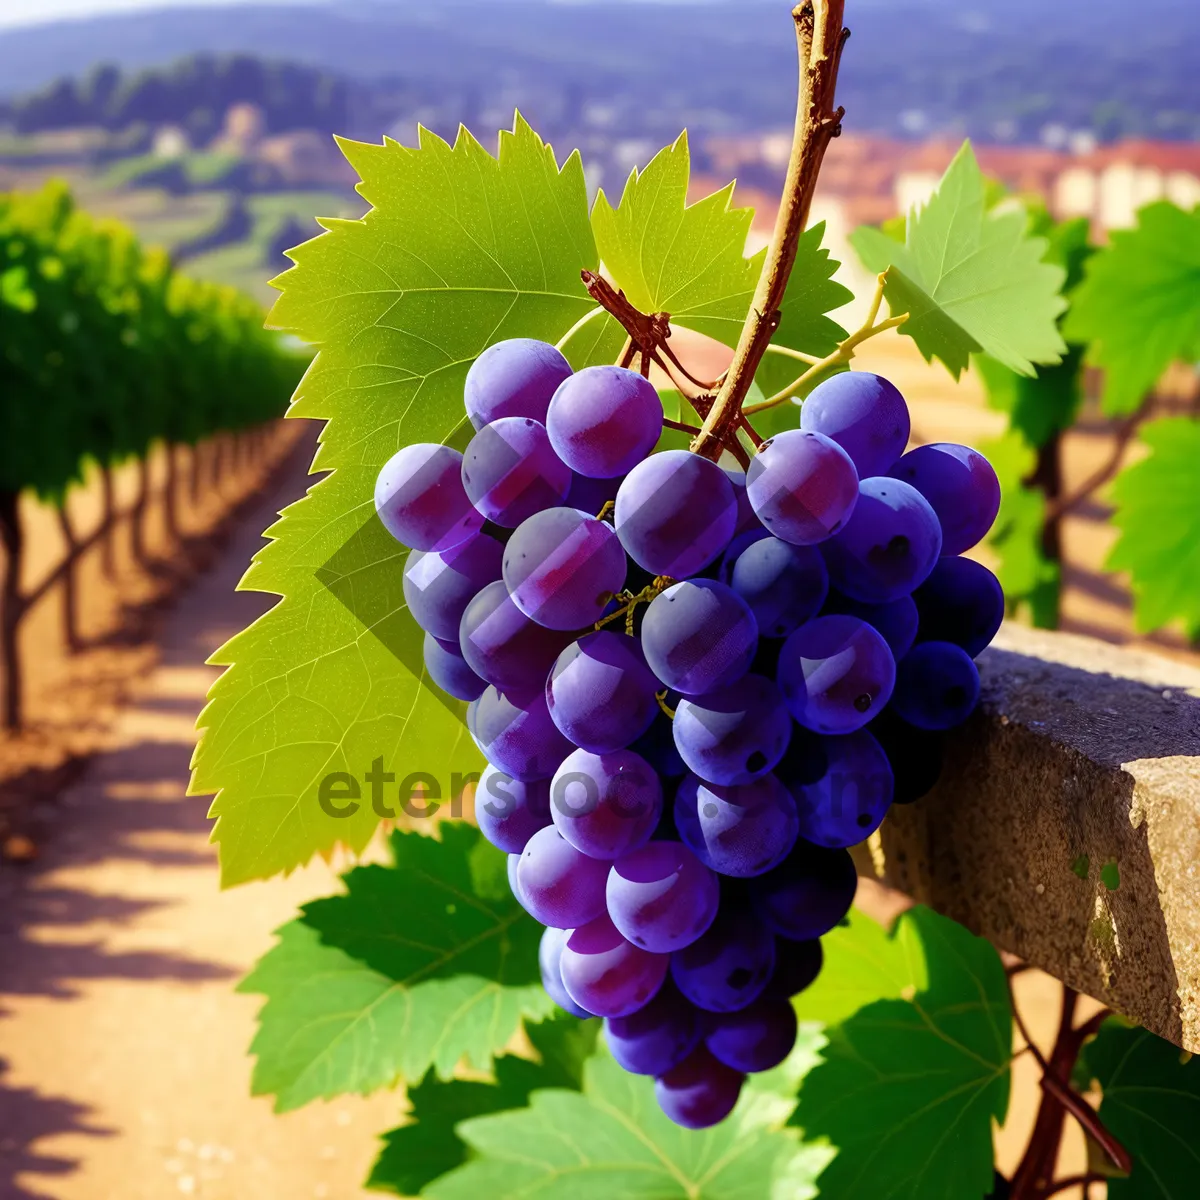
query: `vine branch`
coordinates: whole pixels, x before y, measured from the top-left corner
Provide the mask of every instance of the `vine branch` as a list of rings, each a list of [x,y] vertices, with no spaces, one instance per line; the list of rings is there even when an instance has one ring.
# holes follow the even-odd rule
[[[1044,520],[1044,524],[1051,524],[1082,505],[1100,488],[1115,476],[1120,467],[1129,444],[1136,434],[1149,409],[1149,400],[1118,424],[1115,433],[1115,443],[1108,460],[1093,472],[1075,492],[1068,496],[1060,496],[1047,504]]]
[[[793,10],[799,53],[799,93],[794,139],[785,188],[772,242],[731,366],[704,423],[701,434],[692,442],[692,450],[715,461],[742,413],[742,407],[752,381],[781,318],[781,307],[800,238],[806,225],[822,161],[830,140],[840,133],[844,109],[833,107],[842,49],[850,32],[843,27],[844,0],[805,0]]]

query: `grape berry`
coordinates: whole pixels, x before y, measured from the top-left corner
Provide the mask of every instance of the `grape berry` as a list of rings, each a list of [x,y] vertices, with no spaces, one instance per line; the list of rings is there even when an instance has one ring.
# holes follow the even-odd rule
[[[1000,627],[1005,599],[993,574],[961,555],[985,536],[997,513],[1000,491],[988,462],[971,448],[941,444],[907,452],[908,406],[893,384],[869,373],[843,372],[811,392],[798,425],[762,443],[746,474],[680,450],[657,451],[663,407],[648,380],[619,366],[574,372],[553,346],[520,338],[490,346],[469,369],[464,400],[475,434],[464,456],[442,445],[405,446],[381,470],[374,495],[382,525],[411,550],[402,581],[409,613],[424,632],[430,680],[467,706],[467,729],[490,763],[476,790],[478,827],[508,857],[508,881],[519,903],[546,927],[538,960],[547,994],[575,1017],[603,1016],[610,1052],[627,1071],[652,1076],[662,1111],[688,1129],[715,1125],[732,1111],[747,1073],[772,1069],[792,1050],[798,1026],[789,998],[811,984],[822,968],[821,938],[846,917],[858,882],[848,850],[875,831],[893,803],[913,803],[937,783],[943,733],[968,719],[980,696],[976,657]]]

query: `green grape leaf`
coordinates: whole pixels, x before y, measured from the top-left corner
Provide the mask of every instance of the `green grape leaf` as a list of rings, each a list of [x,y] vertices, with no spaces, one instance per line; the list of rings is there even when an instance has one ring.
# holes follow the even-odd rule
[[[486,1070],[526,1017],[538,1019],[554,1008],[542,988],[536,960],[539,929],[504,887],[505,856],[485,843],[475,827],[443,823],[440,839],[402,832],[392,837],[395,865],[358,867],[345,876],[347,893],[306,905],[300,918],[278,930],[279,943],[263,957],[238,990],[267,996],[251,1051],[257,1056],[253,1079],[253,1093],[275,1095],[277,1111],[289,1111],[317,1098],[346,1093],[365,1094],[403,1079],[418,1079],[430,1069],[447,1078],[462,1061]]]
[[[1008,1102],[1012,1020],[1004,969],[994,948],[953,922],[919,906],[902,915],[888,939],[861,916],[829,934],[822,978],[796,1002],[802,1014],[827,1011],[841,1022],[827,1027],[823,1062],[805,1076],[792,1122],[802,1128],[807,1139],[826,1138],[839,1151],[817,1181],[823,1200],[868,1196],[898,1200],[981,1200],[993,1186],[992,1118],[1003,1121]]]
[[[1157,629],[1179,618],[1192,638],[1200,634],[1200,421],[1186,418],[1168,418],[1147,423],[1139,432],[1151,455],[1120,471],[1111,491],[1117,507],[1113,520],[1121,535],[1106,564],[1110,570],[1129,570],[1134,594],[1136,625],[1141,632]]]
[[[1140,209],[1134,230],[1112,230],[1109,248],[1089,260],[1084,281],[1074,296],[1064,331],[1069,339],[1089,343],[1088,360],[1106,371],[1101,405],[1109,416],[1135,412],[1173,360],[1194,358],[1200,345],[1200,208],[1188,213],[1164,200]]]
[[[291,252],[295,265],[281,276],[272,322],[318,347],[319,353],[297,392],[290,415],[326,421],[313,471],[330,473],[282,515],[240,586],[282,596],[276,606],[209,659],[228,668],[210,691],[194,762],[191,794],[217,793],[212,808],[225,886],[291,869],[339,843],[361,850],[379,822],[377,808],[360,798],[328,803],[330,794],[352,798],[375,759],[399,776],[428,771],[443,795],[455,792],[481,761],[463,728],[462,709],[422,682],[421,634],[402,602],[403,551],[382,529],[371,504],[375,477],[388,458],[404,444],[466,437],[461,388],[469,365],[489,343],[515,335],[558,340],[593,307],[580,281],[580,269],[598,267],[579,156],[559,168],[550,150],[520,118],[513,133],[501,134],[498,159],[463,131],[453,147],[422,130],[419,148],[340,143],[362,180],[359,191],[373,207],[363,219],[323,221],[327,232]]]
[[[1036,454],[1016,429],[1010,429],[1001,437],[984,443],[980,448],[996,471],[1001,487],[1001,506],[987,540],[997,556],[996,573],[1002,585],[1009,608],[1014,611],[1028,605],[1033,623],[1041,628],[1056,628],[1061,577],[1059,565],[1044,554],[1042,543],[1046,506],[1042,489],[1023,485],[1036,465]]]
[[[675,1126],[656,1106],[652,1079],[628,1074],[604,1053],[586,1061],[582,1091],[550,1089],[533,1092],[527,1108],[469,1119],[457,1125],[458,1134],[474,1152],[470,1161],[424,1188],[423,1195],[441,1200],[476,1200],[481,1194],[497,1200],[608,1200],[612,1197],[652,1200],[800,1200],[815,1194],[811,1187],[812,1165],[825,1161],[828,1152],[800,1146],[793,1132],[774,1127],[791,1104],[770,1092],[748,1086],[733,1113],[724,1123],[700,1133]]]
[[[367,1187],[404,1196],[416,1195],[429,1183],[466,1162],[469,1150],[456,1131],[457,1124],[465,1119],[525,1107],[534,1089],[553,1088],[582,1089],[584,1061],[594,1050],[600,1024],[561,1014],[525,1029],[540,1062],[510,1054],[496,1058],[493,1081],[439,1080],[432,1072],[407,1092],[411,1111],[405,1124],[383,1135],[384,1144],[367,1181]]]
[[[1133,1168],[1128,1178],[1110,1178],[1107,1185],[1109,1200],[1181,1200],[1194,1196],[1200,1168],[1200,1152],[1195,1133],[1200,1124],[1200,1064],[1171,1044],[1140,1028],[1134,1028],[1110,1019],[1080,1056],[1087,1075],[1099,1082],[1103,1099],[1098,1113],[1108,1129],[1133,1157]]]
[[[958,379],[973,353],[985,352],[1018,374],[1031,375],[1035,363],[1056,364],[1067,350],[1055,323],[1067,304],[1059,293],[1067,275],[1061,266],[1045,261],[1046,240],[1028,234],[1024,211],[988,210],[985,183],[969,143],[963,144],[927,205],[913,212],[906,223],[904,246],[880,230],[865,225],[851,234],[851,242],[869,270],[888,273],[884,293],[893,314],[910,313],[900,332],[912,337],[928,362],[937,356]]]

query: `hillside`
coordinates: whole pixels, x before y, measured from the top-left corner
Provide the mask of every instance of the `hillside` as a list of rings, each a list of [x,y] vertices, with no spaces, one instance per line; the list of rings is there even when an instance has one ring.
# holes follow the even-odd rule
[[[9,97],[45,86],[62,75],[82,75],[99,61],[137,68],[198,52],[241,53],[311,65],[386,91],[401,85],[400,123],[421,118],[441,132],[451,132],[460,117],[479,127],[497,126],[517,103],[554,137],[593,125],[626,137],[662,137],[684,125],[709,133],[768,128],[788,123],[794,87],[792,52],[783,0],[726,0],[706,5],[549,3],[545,0],[443,0],[437,6],[405,0],[389,4],[175,8],[17,28],[0,33],[0,87]],[[1092,130],[1105,139],[1129,135],[1200,138],[1194,82],[1194,47],[1200,40],[1200,7],[1180,0],[1142,0],[1136,22],[1117,0],[1010,1],[917,0],[902,7],[882,0],[855,0],[850,23],[857,29],[843,74],[842,98],[859,128],[909,136],[947,130],[1000,140],[1035,140],[1048,123]],[[350,133],[378,136],[373,105],[346,114]]]

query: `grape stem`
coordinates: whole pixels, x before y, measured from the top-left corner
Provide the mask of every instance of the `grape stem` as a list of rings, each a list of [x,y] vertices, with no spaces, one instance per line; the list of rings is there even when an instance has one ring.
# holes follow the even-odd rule
[[[669,576],[659,576],[638,593],[623,591],[614,598],[623,602],[621,606],[595,623],[593,628],[598,631],[608,624],[624,616],[626,632],[630,637],[634,634],[634,618],[637,606],[642,603],[648,603],[677,581]]]
[[[781,308],[800,239],[806,225],[822,161],[830,140],[840,134],[844,108],[833,108],[840,59],[849,31],[843,27],[844,0],[805,0],[793,10],[799,52],[799,93],[794,138],[785,188],[772,243],[731,365],[699,433],[692,443],[691,450],[716,462],[742,417],[744,402],[754,377],[781,320]]]
[[[838,345],[836,349],[824,358],[813,360],[807,370],[789,385],[766,400],[744,408],[741,415],[747,416],[772,408],[790,399],[799,392],[806,390],[832,369],[849,362],[854,356],[855,349],[866,340],[889,329],[896,328],[908,320],[910,314],[904,313],[878,322],[878,314],[884,297],[887,275],[886,271],[877,276],[877,286],[868,315],[862,326]]]

